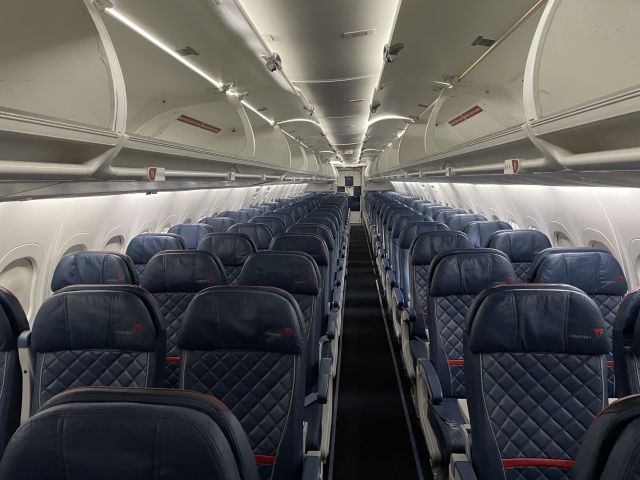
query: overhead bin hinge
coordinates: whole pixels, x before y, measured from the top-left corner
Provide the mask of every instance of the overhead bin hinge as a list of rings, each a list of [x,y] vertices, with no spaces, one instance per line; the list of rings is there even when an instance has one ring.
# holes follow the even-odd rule
[[[113,3],[109,0],[93,0],[93,3],[95,7],[99,12],[103,12],[108,8],[112,8],[114,7]]]
[[[235,181],[236,179],[236,173],[234,172],[227,172],[227,181]]]

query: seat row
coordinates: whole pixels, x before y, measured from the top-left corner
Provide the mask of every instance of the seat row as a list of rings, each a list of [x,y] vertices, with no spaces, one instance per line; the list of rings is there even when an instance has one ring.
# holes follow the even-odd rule
[[[416,409],[428,448],[431,464],[438,478],[454,478],[453,467],[475,471],[479,478],[569,478],[583,434],[610,397],[640,393],[636,380],[639,370],[635,365],[628,331],[635,332],[636,316],[621,304],[640,302],[636,292],[625,296],[628,287],[620,265],[608,251],[590,248],[565,249],[553,248],[542,232],[513,230],[508,223],[483,221],[476,215],[391,193],[366,195],[365,220],[384,285],[395,328],[400,341],[404,366],[413,386]],[[474,446],[471,464],[460,463],[460,456],[470,456],[470,442]],[[429,215],[436,211],[437,223]],[[586,360],[593,353],[593,364]],[[485,451],[487,445],[498,446]]]
[[[268,250],[258,250],[251,235],[233,230],[199,233],[201,225],[181,225],[168,234],[145,234],[133,239],[125,255],[106,252],[77,252],[63,257],[52,278],[53,295],[41,306],[30,329],[16,301],[7,291],[0,294],[7,304],[3,340],[6,344],[10,384],[3,384],[1,419],[8,418],[0,446],[7,449],[0,466],[0,478],[44,478],[62,457],[79,475],[67,478],[155,478],[153,462],[164,462],[175,478],[186,478],[181,469],[194,474],[188,478],[210,478],[210,472],[223,472],[218,478],[302,478],[319,478],[328,448],[331,421],[333,377],[341,322],[348,212],[344,196],[307,195],[304,199],[260,213],[277,214],[301,213],[297,222],[271,239]],[[190,449],[216,452],[187,467],[194,454],[177,455]],[[128,471],[127,461],[118,461],[136,453],[143,457],[139,466]],[[92,446],[104,443],[112,458],[91,450]],[[230,267],[239,267],[232,283],[226,278]],[[6,446],[22,412],[23,424]],[[334,231],[313,220],[318,217],[328,220]],[[224,264],[222,258],[236,258],[236,265]],[[61,430],[52,426],[57,420],[69,427]],[[109,466],[90,462],[107,457]],[[259,225],[260,214],[245,225]],[[21,462],[28,457],[33,458],[28,469]],[[90,420],[75,422],[79,414]],[[123,441],[123,431],[132,436]]]

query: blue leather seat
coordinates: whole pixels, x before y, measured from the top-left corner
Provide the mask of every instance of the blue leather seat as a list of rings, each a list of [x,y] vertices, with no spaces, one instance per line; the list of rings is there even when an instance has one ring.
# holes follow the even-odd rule
[[[634,395],[613,402],[599,414],[589,428],[583,440],[571,473],[572,480],[625,480],[638,477],[640,473],[640,459],[638,455],[640,435],[640,396]]]
[[[438,211],[434,217],[433,216],[434,221],[435,221],[447,224],[448,219],[455,215],[464,214],[468,213],[464,210],[459,208],[448,208],[443,210]]]
[[[489,236],[486,242],[486,247],[497,249],[505,253],[511,261],[517,276],[523,282],[527,281],[529,269],[536,255],[547,248],[551,248],[551,244],[547,236],[542,232],[535,230],[502,230],[494,233]]]
[[[178,224],[171,227],[168,232],[178,235],[182,238],[187,249],[196,249],[201,239],[207,235],[215,232],[214,228],[206,224],[198,223],[196,224]]]
[[[541,284],[504,286],[485,291],[474,302],[465,328],[464,353],[467,400],[471,429],[472,465],[478,480],[524,478],[569,479],[582,439],[596,416],[607,405],[606,356],[611,347],[607,336],[598,335],[606,326],[596,305],[586,294],[570,286]]]
[[[427,307],[429,295],[429,269],[435,257],[441,253],[451,250],[466,249],[473,248],[469,239],[462,233],[458,231],[433,231],[422,233],[411,242],[407,268],[408,285],[406,298],[403,303],[407,310],[404,320],[400,316],[400,324],[403,361],[407,372],[411,380],[415,379],[415,366],[418,359],[428,358],[427,313]]]
[[[476,296],[485,289],[497,284],[515,282],[515,274],[509,260],[502,252],[491,249],[459,249],[445,251],[434,258],[429,269],[426,324],[428,335],[428,358],[417,359],[416,368],[416,386],[420,420],[427,443],[433,468],[446,468],[451,454],[464,451],[464,438],[460,426],[464,421],[459,412],[458,399],[464,399],[466,395],[465,368],[463,356],[463,334],[466,316]],[[441,391],[440,400],[434,395],[433,391]]]
[[[214,253],[203,250],[191,250],[187,251],[168,251],[159,253],[149,261],[141,286],[153,295],[159,306],[162,314],[162,324],[165,331],[166,342],[165,373],[164,386],[168,388],[176,388],[178,384],[178,373],[181,362],[181,354],[177,347],[177,337],[184,313],[192,300],[199,291],[212,286],[223,285],[227,283],[223,265]]]
[[[267,286],[281,289],[291,294],[298,304],[303,315],[305,327],[303,333],[306,339],[306,394],[309,401],[305,402],[305,418],[307,422],[307,449],[320,450],[324,433],[326,441],[324,450],[328,452],[328,444],[331,421],[331,405],[325,407],[330,396],[327,390],[330,384],[332,364],[331,358],[321,358],[321,342],[323,306],[323,283],[319,268],[313,258],[306,253],[290,251],[262,251],[254,254],[248,259],[236,281],[237,285]],[[322,429],[323,424],[327,427]]]
[[[271,213],[270,214],[271,217],[275,217],[280,219],[285,224],[285,228],[287,228],[296,223],[296,222],[292,216],[288,213],[276,210]]]
[[[139,276],[142,276],[149,260],[156,254],[162,251],[169,250],[180,250],[185,249],[184,243],[181,237],[177,235],[166,233],[148,233],[138,235],[132,239],[129,243],[125,254],[131,259]]]
[[[424,209],[423,214],[431,218],[435,221],[435,217],[438,212],[444,210],[448,210],[450,207],[442,205],[436,203]]]
[[[285,213],[289,215],[293,218],[294,223],[297,223],[302,217],[306,215],[306,212],[302,212],[300,208],[293,207],[291,206],[287,206],[276,210],[276,212],[281,213]]]
[[[544,250],[536,256],[531,266],[529,274],[529,281],[537,283],[562,283],[572,285],[584,291],[598,306],[606,324],[605,335],[610,342],[612,341],[614,320],[620,304],[627,291],[627,283],[622,268],[610,251],[593,248],[552,248]],[[609,372],[608,376],[609,384],[609,397],[616,397],[615,385],[614,362],[612,354],[608,357]]]
[[[230,218],[237,223],[245,223],[249,221],[250,217],[247,212],[240,211],[226,210],[227,211],[218,212],[216,216],[219,217],[225,217]]]
[[[162,385],[164,377],[165,332],[162,326],[162,315],[153,297],[145,290],[137,286],[109,286],[95,285],[67,287],[46,300],[37,312],[27,345],[21,337],[21,348],[29,346],[35,357],[35,377],[31,406],[32,414],[44,403],[59,393],[68,389],[87,386],[157,387]]]
[[[208,251],[214,253],[223,265],[226,279],[229,284],[233,283],[239,274],[247,258],[258,250],[253,241],[249,236],[239,233],[216,233],[207,236],[198,244],[198,249]]]
[[[247,437],[235,416],[217,399],[192,392],[127,388],[81,388],[59,394],[44,405],[37,414],[27,421],[14,436],[0,465],[0,478],[18,480],[37,480],[58,478],[68,480],[155,480],[162,478],[200,480],[258,480],[258,473]]]
[[[214,233],[219,233],[226,232],[233,224],[237,223],[234,219],[227,217],[204,217],[197,223],[207,224],[213,228]]]
[[[239,233],[247,235],[252,239],[258,250],[264,250],[268,249],[274,235],[272,230],[266,225],[259,223],[236,223],[229,228],[228,233]]]
[[[341,283],[343,280],[343,269],[342,254],[337,250],[335,240],[331,233],[331,231],[327,226],[313,223],[304,223],[304,219],[300,222],[288,228],[286,233],[307,234],[318,235],[323,239],[329,252],[330,264],[329,272],[333,279]]]
[[[640,394],[640,290],[636,289],[628,293],[624,298],[618,310],[614,321],[613,332],[613,354],[615,365],[615,375],[616,395],[621,397]]]
[[[58,263],[52,276],[51,289],[54,292],[71,285],[93,285],[97,284],[114,285],[133,285],[138,284],[138,278],[135,267],[130,258],[122,254],[110,252],[102,252],[82,251],[65,255]]]
[[[249,215],[250,219],[261,215],[263,210],[251,207],[247,207],[240,210],[245,212]]]
[[[3,374],[0,380],[0,458],[11,436],[20,423],[20,418],[22,387],[22,381],[21,370],[18,357],[17,342],[20,335],[24,332],[29,330],[29,325],[24,312],[17,298],[7,289],[0,287],[0,370]]]
[[[458,214],[451,216],[446,220],[446,224],[449,228],[449,229],[463,232],[465,226],[472,222],[479,221],[487,221],[486,217],[480,214],[466,214]]]
[[[296,300],[285,291],[271,287],[245,286],[211,287],[197,294],[184,317],[177,345],[184,351],[180,383],[181,388],[212,395],[224,403],[236,415],[248,436],[262,479],[285,480],[300,478],[303,470],[303,421],[305,389],[305,357],[304,319]]]
[[[486,246],[489,238],[493,233],[504,230],[513,230],[509,223],[501,221],[481,221],[479,222],[471,222],[464,227],[463,231],[470,239],[474,247],[481,248]]]
[[[249,223],[256,223],[265,225],[269,227],[273,233],[274,236],[285,232],[286,228],[284,223],[281,218],[274,217],[270,215],[263,215],[265,216],[260,216],[250,219]]]

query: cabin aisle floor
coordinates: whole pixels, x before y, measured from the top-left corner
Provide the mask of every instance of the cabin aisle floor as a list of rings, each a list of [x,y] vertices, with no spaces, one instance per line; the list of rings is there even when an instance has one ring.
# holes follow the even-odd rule
[[[329,464],[328,478],[335,480],[374,479],[420,479],[431,478],[421,461],[417,460],[416,447],[412,443],[413,428],[409,426],[407,410],[413,408],[410,397],[404,396],[409,405],[404,405],[399,381],[377,289],[374,269],[370,255],[364,225],[352,225],[351,231],[346,288],[346,298],[336,411],[333,449]]]

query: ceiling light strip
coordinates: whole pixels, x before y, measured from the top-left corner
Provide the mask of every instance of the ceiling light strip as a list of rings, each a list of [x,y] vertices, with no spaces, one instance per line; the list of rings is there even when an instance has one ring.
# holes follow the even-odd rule
[[[397,115],[385,115],[383,116],[377,117],[373,119],[370,119],[367,123],[367,130],[373,125],[379,122],[389,120],[403,120],[408,122],[413,123],[413,119],[409,117]]]
[[[260,117],[272,126],[273,126],[277,123],[274,120],[268,117],[263,114],[257,109],[248,103],[246,100],[242,99],[240,103],[247,108]]]
[[[306,148],[310,150],[312,149],[300,140],[292,135],[290,133],[283,129],[281,129],[282,133],[283,133]]]
[[[181,56],[168,46],[118,10],[112,7],[105,10],[108,14],[137,33],[151,43],[162,50],[166,53],[220,90],[221,92],[223,88],[223,83],[213,78],[204,71]]]

